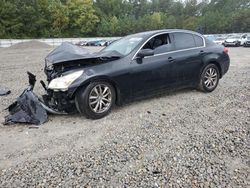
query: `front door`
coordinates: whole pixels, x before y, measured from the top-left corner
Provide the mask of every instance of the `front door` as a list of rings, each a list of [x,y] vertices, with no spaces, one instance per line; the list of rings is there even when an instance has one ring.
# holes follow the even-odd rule
[[[154,55],[142,58],[138,58],[134,59],[131,63],[131,74],[133,82],[131,84],[132,96],[135,97],[147,95],[152,93],[152,94],[159,91],[167,88],[174,84],[178,83],[176,76],[178,73],[178,68],[174,65],[177,63],[172,59],[171,54],[167,54],[173,50],[173,46],[171,42],[170,34],[161,34],[154,37],[147,42],[141,49],[150,49],[154,50]]]

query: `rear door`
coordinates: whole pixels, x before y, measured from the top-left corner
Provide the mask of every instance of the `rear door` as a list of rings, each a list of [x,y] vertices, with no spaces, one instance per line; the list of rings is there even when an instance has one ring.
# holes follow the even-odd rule
[[[203,38],[197,35],[191,33],[179,32],[174,32],[173,34],[172,32],[174,43],[175,49],[173,53],[171,54],[171,58],[175,60],[176,66],[177,68],[178,66],[178,74],[176,79],[181,80],[182,83],[186,85],[192,84],[198,80],[199,78],[200,70],[202,66],[202,55],[205,53],[204,48],[204,42]]]

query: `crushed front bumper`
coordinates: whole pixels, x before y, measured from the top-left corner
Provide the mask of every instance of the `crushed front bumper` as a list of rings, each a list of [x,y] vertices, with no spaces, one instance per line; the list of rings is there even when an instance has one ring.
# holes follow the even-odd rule
[[[46,94],[42,96],[44,104],[49,108],[52,109],[58,113],[75,113],[76,111],[75,102],[74,97],[71,97],[68,92],[69,91],[55,91],[48,89],[46,90]]]

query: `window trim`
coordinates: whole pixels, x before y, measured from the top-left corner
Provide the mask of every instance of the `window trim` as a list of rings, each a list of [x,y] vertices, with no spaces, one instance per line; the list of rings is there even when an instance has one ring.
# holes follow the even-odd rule
[[[152,56],[146,57],[145,58],[153,57],[161,55],[166,55],[166,54],[178,52],[190,50],[202,48],[206,47],[205,38],[201,35],[199,35],[193,32],[185,31],[164,31],[166,32],[162,32],[155,34],[146,40],[136,52],[133,57],[132,60],[135,60],[137,55],[144,45],[150,40],[154,37],[162,34],[180,33],[185,33],[199,36],[200,37],[203,39],[203,46],[197,47],[188,48],[179,50],[174,50],[169,52],[159,53],[161,54],[156,54]]]
[[[196,46],[197,44],[195,38],[195,36],[202,38],[203,42],[203,47],[204,45],[204,41],[202,37],[196,34],[193,34],[193,36]],[[202,46],[198,46],[196,47],[200,47]]]

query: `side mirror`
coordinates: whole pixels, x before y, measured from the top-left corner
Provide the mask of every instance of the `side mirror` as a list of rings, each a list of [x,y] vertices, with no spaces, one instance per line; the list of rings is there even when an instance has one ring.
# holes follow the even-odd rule
[[[137,57],[142,58],[146,57],[147,56],[153,56],[154,55],[154,51],[151,49],[142,49],[138,52]]]

